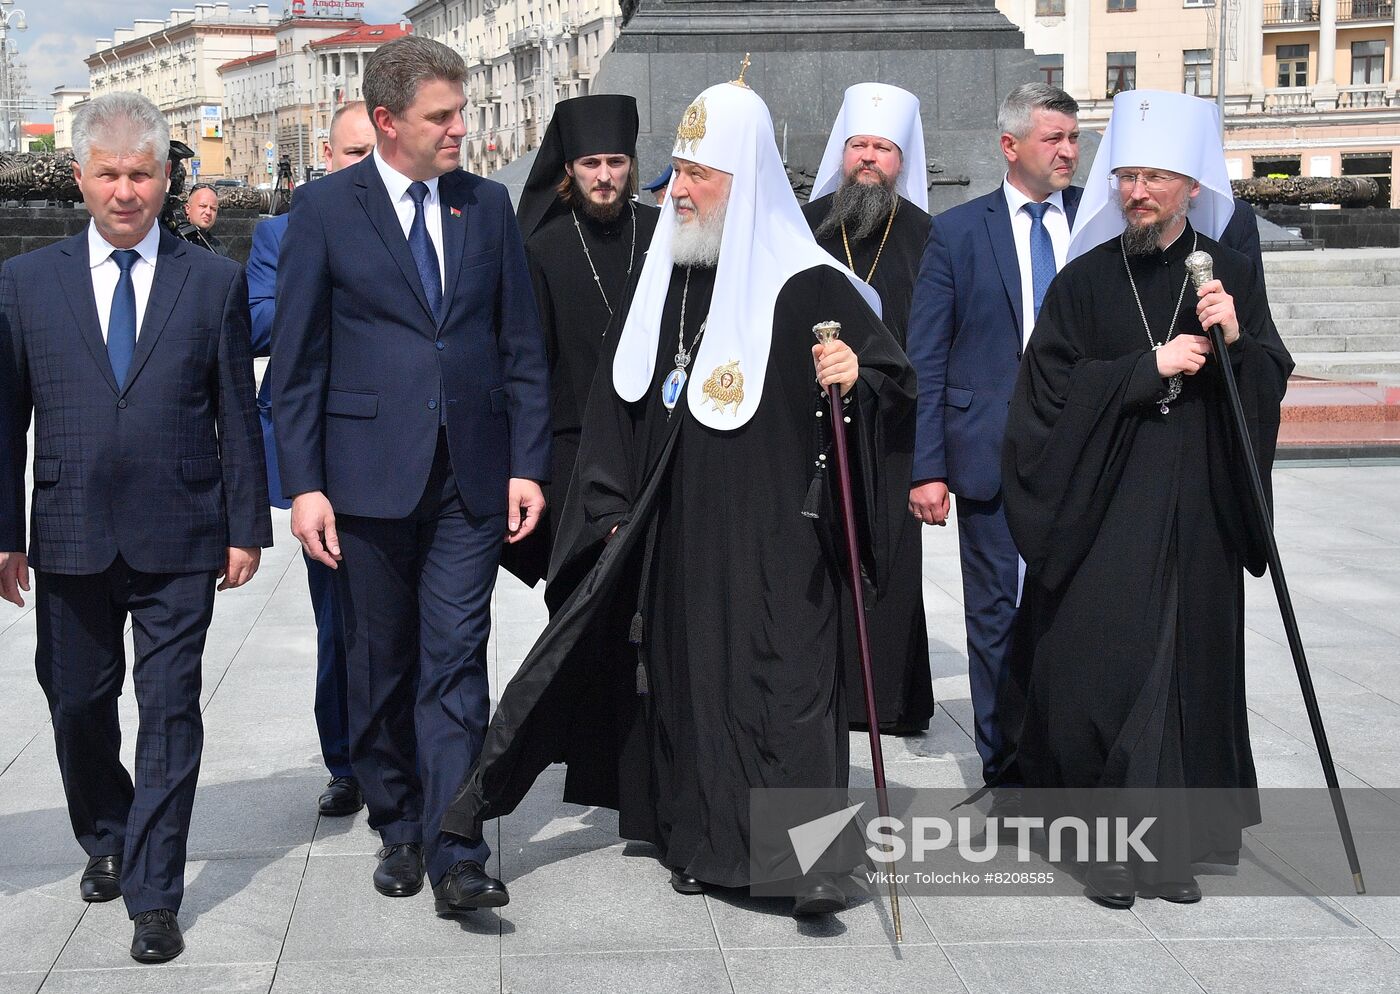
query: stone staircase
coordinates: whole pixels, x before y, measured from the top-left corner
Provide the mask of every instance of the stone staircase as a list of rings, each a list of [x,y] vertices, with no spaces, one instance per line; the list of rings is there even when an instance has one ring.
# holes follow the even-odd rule
[[[1329,378],[1362,376],[1400,377],[1400,249],[1331,250],[1312,252],[1265,254],[1265,272],[1273,318],[1297,365],[1298,373]]]

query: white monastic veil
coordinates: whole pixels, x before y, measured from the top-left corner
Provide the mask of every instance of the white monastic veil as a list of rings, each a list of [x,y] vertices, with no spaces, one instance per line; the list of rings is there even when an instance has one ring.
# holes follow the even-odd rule
[[[744,84],[724,83],[705,90],[686,111],[672,155],[733,175],[707,327],[690,367],[687,385],[690,415],[715,430],[732,430],[747,424],[761,401],[770,349],[775,301],[784,284],[795,274],[822,264],[836,269],[846,276],[878,315],[882,312],[878,294],[816,243],[789,184],[775,141],[771,117],[765,103]],[[653,385],[661,319],[673,269],[672,248],[677,221],[668,193],[613,360],[613,384],[618,395],[629,402],[641,399]],[[715,369],[737,360],[744,384],[742,402],[721,410],[703,394],[703,384]]]
[[[842,106],[834,123],[809,199],[814,200],[836,191],[842,179],[845,144],[854,135],[871,135],[883,138],[896,144],[902,152],[903,168],[896,184],[898,193],[923,211],[928,211],[927,165],[924,134],[920,114],[920,102],[914,94],[889,84],[868,82],[854,85],[846,90]]]
[[[1192,202],[1188,217],[1194,229],[1218,241],[1234,212],[1234,199],[1223,153],[1219,111],[1214,103],[1186,94],[1165,91],[1135,90],[1116,94],[1111,115],[1092,166],[1076,216],[1067,257],[1069,261],[1123,232],[1125,226],[1113,171],[1121,166],[1168,170],[1194,178],[1201,186],[1200,193]]]

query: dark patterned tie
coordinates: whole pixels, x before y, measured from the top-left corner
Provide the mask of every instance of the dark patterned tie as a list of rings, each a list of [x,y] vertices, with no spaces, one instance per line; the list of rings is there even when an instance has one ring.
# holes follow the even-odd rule
[[[424,207],[424,202],[430,190],[423,181],[414,181],[407,190],[415,205],[415,211],[408,238],[410,248],[434,319],[439,319],[442,300],[441,274],[436,252],[427,230]]]
[[[131,269],[140,256],[136,249],[113,250],[111,257],[120,269],[120,273],[110,306],[107,334],[107,345],[109,359],[118,388],[124,387],[134,352],[137,332],[136,305]]]
[[[1034,315],[1037,319],[1047,290],[1056,273],[1055,255],[1052,240],[1043,222],[1044,217],[1051,204],[1045,203],[1026,203],[1022,209],[1031,217],[1030,249]]]

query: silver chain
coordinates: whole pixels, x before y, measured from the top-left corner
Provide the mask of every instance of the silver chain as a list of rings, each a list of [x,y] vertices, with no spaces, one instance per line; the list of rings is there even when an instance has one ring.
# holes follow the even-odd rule
[[[576,210],[571,212],[578,237],[591,271],[593,278],[610,316],[613,317],[613,309],[607,297],[600,277],[594,264],[583,234]],[[636,205],[630,205],[631,209],[631,244],[627,274],[629,281],[634,267],[637,227]]]
[[[1167,334],[1160,344],[1155,341],[1132,273],[1124,239],[1120,235],[1120,247],[1131,288],[1149,343],[1150,349],[1154,352],[1165,346],[1175,334],[1176,324],[1190,277],[1189,270],[1183,281],[1181,289]],[[1179,396],[1183,387],[1183,375],[1177,372],[1168,379],[1167,392],[1159,402],[1159,411],[1164,414],[1168,413],[1170,404]],[[1197,234],[1193,231],[1192,252],[1197,249]]]
[[[691,359],[690,350],[694,348],[707,328],[707,319],[703,321],[688,350],[685,346],[684,341],[685,319],[689,280],[692,270],[687,266],[680,310],[680,320],[678,332],[678,351],[674,357],[676,368],[684,372],[687,368]]]

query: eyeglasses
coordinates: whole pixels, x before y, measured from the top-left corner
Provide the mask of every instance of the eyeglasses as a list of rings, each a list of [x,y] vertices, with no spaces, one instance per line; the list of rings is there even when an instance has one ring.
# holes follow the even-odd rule
[[[1112,181],[1122,190],[1129,191],[1136,187],[1139,181],[1149,193],[1158,194],[1165,192],[1178,177],[1176,174],[1156,172],[1137,171],[1133,172],[1116,172],[1112,174]]]

